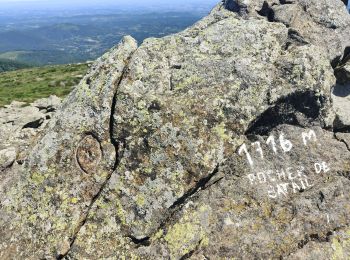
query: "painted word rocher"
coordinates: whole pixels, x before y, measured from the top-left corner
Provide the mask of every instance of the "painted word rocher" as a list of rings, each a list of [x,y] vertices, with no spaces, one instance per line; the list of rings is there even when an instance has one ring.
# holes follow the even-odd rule
[[[267,191],[268,197],[275,199],[281,196],[287,196],[288,194],[301,192],[313,186],[306,171],[306,167],[302,165],[294,166],[293,167],[287,166],[281,169],[259,170],[253,173],[246,175],[251,185],[255,186],[260,185],[267,185]],[[284,133],[281,133],[277,142],[274,135],[269,136],[266,141],[266,145],[270,147],[275,155],[282,150],[285,153],[291,152],[294,146],[292,142],[286,138]],[[308,146],[309,142],[317,142],[317,137],[315,131],[311,130],[308,132],[302,132],[301,139],[304,146]],[[243,144],[238,151],[239,156],[245,156],[252,170],[254,170],[254,161],[250,153],[246,144]],[[319,174],[323,172],[326,173],[330,171],[330,166],[326,162],[319,160],[314,163],[313,168],[315,173]],[[254,150],[263,161],[264,159],[264,152],[260,141],[251,144],[250,148]]]

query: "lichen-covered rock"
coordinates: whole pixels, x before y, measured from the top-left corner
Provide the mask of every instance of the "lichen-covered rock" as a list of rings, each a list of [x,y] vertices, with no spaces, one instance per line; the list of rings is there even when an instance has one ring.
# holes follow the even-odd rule
[[[11,150],[10,163],[4,166],[0,166],[0,172],[8,169],[8,165],[13,165],[13,163],[17,163],[22,164],[26,159],[30,150],[28,148],[34,144],[40,137],[41,132],[43,131],[55,112],[59,107],[61,103],[61,99],[55,96],[41,99],[30,104],[14,101],[10,104],[0,109],[0,150],[6,151]]]
[[[350,164],[349,141],[347,126],[333,130],[339,120],[335,87],[340,84],[336,71],[347,62],[345,47],[350,44],[349,27],[350,21],[342,1],[301,1],[222,1],[208,16],[183,32],[159,39],[147,39],[139,47],[131,37],[124,38],[122,42],[96,62],[89,73],[63,104],[49,123],[40,142],[33,148],[23,170],[16,173],[14,180],[2,192],[0,200],[0,258],[9,259],[210,259],[328,258],[343,259],[349,257],[349,233],[350,228],[349,185]],[[321,5],[328,11],[321,15]]]
[[[291,44],[298,45],[302,45],[310,43],[319,47],[332,61],[335,64],[343,58],[345,49],[348,45],[350,29],[350,19],[347,8],[342,1],[320,0],[321,1],[298,0],[225,0],[224,5],[230,10],[245,18],[261,16],[266,17],[267,21],[282,23],[288,28],[289,41],[287,47]]]
[[[0,199],[2,206],[1,233],[5,233],[0,245],[0,258],[53,258],[65,255],[68,251],[74,237],[90,210],[92,204],[110,176],[117,161],[118,145],[110,141],[110,118],[112,107],[112,102],[117,84],[123,76],[125,65],[131,54],[137,47],[136,42],[130,37],[125,37],[120,44],[102,57],[96,62],[81,83],[65,101],[60,110],[55,113],[55,118],[50,121],[45,131],[45,135],[32,150],[25,169],[21,176],[23,179],[7,191],[7,196]]]

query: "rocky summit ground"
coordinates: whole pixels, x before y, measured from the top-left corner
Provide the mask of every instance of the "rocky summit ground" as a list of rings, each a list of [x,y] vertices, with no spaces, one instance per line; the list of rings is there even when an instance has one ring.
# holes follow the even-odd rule
[[[14,103],[0,112],[13,115],[5,119],[1,116],[0,184],[0,259],[350,259],[350,253],[350,25],[350,17],[343,2],[339,0],[299,0],[277,1],[227,0],[218,4],[208,16],[183,32],[159,39],[151,38],[139,45],[130,37],[125,37],[118,45],[96,61],[82,81],[64,101],[54,109],[47,101],[26,107]],[[25,142],[22,137],[28,132],[33,133]],[[28,118],[12,116],[20,114],[20,109]]]

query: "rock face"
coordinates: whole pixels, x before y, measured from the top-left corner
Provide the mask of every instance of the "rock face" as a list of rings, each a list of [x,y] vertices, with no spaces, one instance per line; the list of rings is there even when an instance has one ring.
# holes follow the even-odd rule
[[[61,99],[55,96],[51,96],[48,98],[41,99],[29,105],[25,103],[13,101],[12,103],[4,108],[0,108],[0,170],[6,169],[16,161],[22,163],[26,158],[29,151],[28,147],[32,146],[37,140],[40,134],[52,117],[55,111],[60,107]]]
[[[350,45],[350,18],[342,1],[238,1],[226,0],[216,6],[208,16],[183,32],[159,39],[148,39],[139,46],[131,37],[125,37],[120,44],[95,62],[90,71],[49,122],[36,145],[31,148],[23,167],[15,167],[5,172],[0,201],[0,259],[246,259],[257,258],[316,259],[345,259],[350,257],[350,151],[348,111],[348,49]],[[8,168],[13,164],[13,150],[5,150],[0,162]]]

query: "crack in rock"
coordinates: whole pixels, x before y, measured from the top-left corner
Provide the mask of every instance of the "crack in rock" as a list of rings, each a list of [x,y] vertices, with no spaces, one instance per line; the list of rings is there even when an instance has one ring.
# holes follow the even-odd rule
[[[189,199],[202,190],[205,190],[221,181],[224,177],[221,177],[212,183],[209,182],[219,173],[219,164],[217,164],[217,165],[213,171],[207,176],[199,180],[196,185],[192,189],[188,191],[182,196],[173,203],[169,208],[168,216],[166,217],[154,233],[155,234],[160,230],[164,229],[167,225],[168,222],[172,219],[176,212],[180,211],[182,207],[186,204]],[[143,246],[150,246],[151,242],[149,241],[152,236],[143,238],[142,239],[138,239],[131,235],[126,236],[131,239],[134,244],[138,246],[136,247]],[[186,259],[188,258],[183,258]]]
[[[180,260],[183,260],[190,259],[194,254],[195,253],[198,251],[203,240],[200,240],[194,249],[189,252],[181,257]]]
[[[113,97],[111,111],[109,127],[110,141],[114,146],[116,150],[116,157],[115,164],[113,168],[109,173],[106,179],[100,188],[98,192],[93,198],[84,217],[83,216],[74,232],[74,234],[70,242],[69,249],[65,252],[63,254],[59,254],[56,258],[58,260],[64,259],[68,255],[74,244],[78,236],[80,231],[85,224],[95,203],[100,197],[105,188],[109,182],[119,163],[123,155],[122,151],[124,147],[124,143],[120,143],[113,138],[113,125],[114,121],[113,117],[115,110],[115,106],[118,89],[122,81],[125,76],[129,62],[132,57],[134,52],[132,52],[129,57],[126,63],[123,71],[118,82],[116,84],[116,91]],[[78,149],[77,155],[77,159],[80,166],[86,173],[91,167],[93,163],[95,167],[98,154],[96,154],[96,144],[97,140],[91,135],[87,135],[83,140],[83,142],[87,143],[87,149]],[[100,145],[99,148],[101,149]],[[100,150],[101,153],[103,152]]]
[[[196,183],[195,187],[188,191],[182,196],[173,203],[170,207],[170,209],[172,209],[180,207],[184,205],[190,197],[199,191],[202,190],[206,189],[206,184],[208,184],[211,179],[219,172],[219,163],[215,168],[213,172],[206,177],[205,177],[201,179]]]

